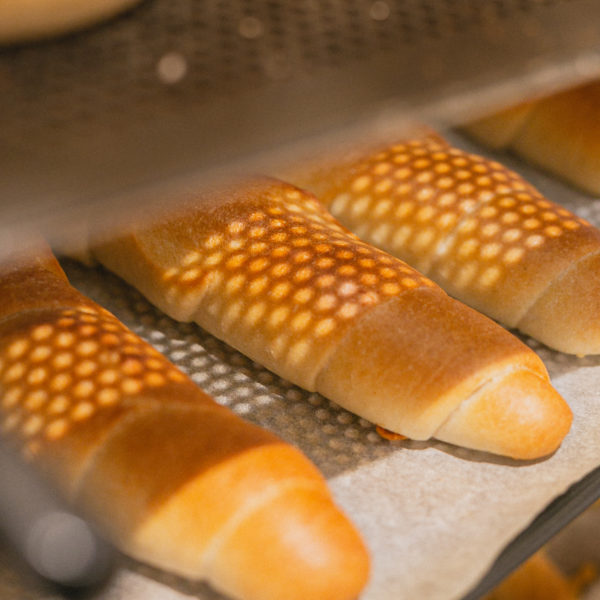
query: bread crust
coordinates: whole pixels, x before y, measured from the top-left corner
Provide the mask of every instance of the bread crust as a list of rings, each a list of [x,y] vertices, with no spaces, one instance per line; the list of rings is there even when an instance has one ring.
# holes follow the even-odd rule
[[[511,147],[518,155],[572,183],[589,193],[600,197],[600,121],[598,114],[600,103],[600,82],[594,82],[569,90],[539,101],[524,125],[514,137]]]
[[[409,267],[354,237],[328,214],[314,198],[285,183],[267,179],[259,179],[242,185],[206,195],[155,226],[133,231],[92,249],[94,256],[103,264],[137,287],[150,300],[176,320],[194,320],[209,332],[285,378],[314,392],[316,378],[339,339],[359,316],[404,289],[434,286],[431,282]]]
[[[538,457],[542,447],[548,455],[557,448],[557,441],[567,433],[571,422],[571,415],[558,393],[554,390],[549,390],[544,380],[536,373],[523,369],[510,370],[504,377],[491,380],[474,393],[467,401],[462,403],[438,429],[435,434],[439,439],[452,443],[457,439],[471,439],[473,444],[487,445],[487,450],[496,454],[500,453],[522,459],[534,459]],[[501,430],[504,436],[490,435],[491,431]]]
[[[520,369],[530,369],[542,379],[547,379],[546,369],[538,357],[512,335],[500,335],[498,326],[475,311],[435,290],[419,290],[410,294],[404,294],[375,308],[358,322],[341,343],[317,381],[323,393],[337,401],[352,402],[352,410],[389,430],[399,432],[413,439],[424,440],[435,436],[438,429],[452,411],[488,381],[516,365]],[[393,410],[398,403],[403,409]]]
[[[547,345],[575,355],[600,354],[600,325],[598,318],[600,291],[600,279],[596,274],[600,273],[600,251],[596,251],[569,266],[547,287],[518,324],[520,328]],[[551,321],[552,327],[547,326]]]
[[[538,101],[532,100],[507,108],[501,110],[492,115],[487,115],[477,120],[470,123],[463,127],[464,131],[477,140],[496,150],[500,150],[509,147],[527,121]]]
[[[592,81],[547,97],[529,101],[488,116],[466,125],[463,130],[479,142],[496,149],[508,149],[535,165],[596,196],[600,195],[600,121],[597,116],[600,103],[600,82]]]
[[[595,316],[600,310],[600,298],[586,282],[598,280],[597,261],[585,260],[600,251],[600,230],[574,214],[549,200],[519,175],[499,163],[454,147],[438,137],[426,136],[405,141],[366,156],[349,166],[342,157],[340,168],[330,180],[326,175],[317,182],[311,174],[298,174],[299,181],[312,181],[320,199],[342,223],[363,239],[404,260],[430,277],[451,295],[509,327],[516,327],[561,351],[585,354],[597,352],[600,345]],[[562,276],[575,264],[587,265],[587,270],[570,271],[568,290],[586,289],[586,311],[582,313],[575,293],[563,293],[558,286]],[[549,294],[561,294],[555,311]]]
[[[429,439],[455,408],[488,380],[505,371],[508,364],[537,373],[541,383],[537,387],[541,404],[546,401],[542,388],[548,386],[548,396],[554,397],[544,366],[530,349],[489,319],[449,298],[439,287],[405,263],[365,243],[342,227],[311,195],[278,180],[261,178],[214,193],[200,195],[198,202],[153,226],[135,228],[92,249],[98,260],[131,283],[175,318],[188,318],[279,375],[307,389],[319,391],[342,406],[390,430],[415,439]],[[570,410],[561,409],[564,426],[556,429],[553,450],[559,445],[570,424]],[[504,432],[499,429],[488,433],[499,440],[492,445],[502,453]],[[518,444],[510,446],[510,456],[519,456]],[[525,381],[524,396],[531,397],[530,382]],[[520,426],[527,428],[525,416]]]
[[[368,579],[369,557],[358,532],[334,504],[324,478],[302,453],[265,430],[245,422],[207,396],[184,374],[108,312],[72,288],[55,261],[47,258],[15,261],[0,270],[1,309],[0,330],[0,425],[5,436],[52,479],[65,496],[101,526],[105,534],[123,551],[145,562],[196,579],[207,579],[215,587],[243,600],[272,600],[284,587],[303,589],[310,600],[353,600]],[[267,537],[278,560],[299,565],[294,572],[284,569],[279,573],[277,562],[263,562],[255,551],[245,556],[252,543]],[[307,528],[305,537],[289,543],[289,524]],[[317,564],[306,563],[305,555],[317,548],[323,559]],[[225,548],[236,555],[238,564],[226,563]],[[269,520],[255,516],[261,511],[269,512]]]

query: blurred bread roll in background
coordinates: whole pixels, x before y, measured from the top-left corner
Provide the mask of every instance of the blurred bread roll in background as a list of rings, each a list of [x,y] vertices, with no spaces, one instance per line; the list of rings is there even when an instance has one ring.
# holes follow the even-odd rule
[[[586,192],[600,197],[600,81],[593,81],[541,99],[530,100],[479,119],[464,126],[464,131],[480,143],[495,149],[505,149],[561,178]]]
[[[90,26],[96,23],[112,17],[138,4],[142,0],[0,0],[0,44],[10,44],[31,41],[61,35]]]
[[[582,590],[594,577],[589,565],[583,565],[576,575],[569,577],[564,574],[543,548],[521,565],[504,580],[482,600],[582,600]]]

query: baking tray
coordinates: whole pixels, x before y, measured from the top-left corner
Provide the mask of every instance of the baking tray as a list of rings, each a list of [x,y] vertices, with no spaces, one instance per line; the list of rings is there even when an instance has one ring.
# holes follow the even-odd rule
[[[146,302],[137,292],[101,268],[90,268],[63,258],[63,264],[73,284],[111,310],[134,331],[155,346],[217,400],[242,417],[270,429],[305,452],[324,473],[338,502],[362,531],[373,556],[373,577],[361,600],[400,600],[416,598],[427,600],[476,600],[600,496],[600,357],[579,358],[555,352],[530,339],[521,338],[543,358],[555,385],[571,404],[575,414],[574,427],[557,453],[546,460],[517,462],[457,448],[438,442],[389,442],[379,437],[372,424],[346,411],[316,393],[307,392],[274,375],[193,324],[176,323]],[[90,600],[116,600],[138,596],[148,600],[225,600],[211,588],[121,557],[115,577],[106,588],[89,595]],[[600,203],[504,155],[492,155],[516,169],[548,195],[594,223],[600,224]],[[60,600],[64,597],[18,579],[0,562],[0,589],[7,600],[28,598]],[[467,149],[482,151],[460,136],[451,134],[449,139]]]
[[[75,239],[84,220],[99,228],[132,211],[161,202],[167,193],[172,203],[189,188],[248,169],[253,170],[336,144],[351,144],[395,135],[414,120],[426,118],[448,123],[527,94],[549,91],[600,75],[600,3],[595,0],[302,0],[295,2],[278,0],[146,0],[129,13],[97,27],[56,40],[0,49],[0,253],[24,240],[32,226],[41,226],[47,237]]]

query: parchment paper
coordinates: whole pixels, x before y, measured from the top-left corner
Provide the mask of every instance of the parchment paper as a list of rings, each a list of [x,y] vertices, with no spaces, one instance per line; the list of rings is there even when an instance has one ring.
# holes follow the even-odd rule
[[[139,294],[103,270],[86,268],[74,262],[63,262],[73,284],[111,310],[131,328],[154,345],[222,403],[249,420],[269,428],[304,451],[324,472],[337,500],[361,530],[370,549],[373,563],[371,579],[360,600],[449,600],[461,598],[484,575],[503,548],[557,496],[600,464],[600,358],[579,358],[556,353],[527,338],[522,338],[545,360],[554,384],[575,412],[573,427],[559,450],[548,459],[535,462],[515,462],[438,443],[391,442],[380,439],[371,424],[347,412],[317,394],[308,393],[284,381],[191,324],[177,324],[149,305]],[[124,558],[109,586],[93,595],[94,600],[180,600],[187,598],[218,600],[224,598],[204,584],[187,581]],[[600,201],[595,201],[502,155],[502,160],[531,179],[546,195],[600,226]],[[0,597],[10,599],[59,597],[16,576],[8,562],[0,561]],[[463,147],[469,144],[457,138]]]

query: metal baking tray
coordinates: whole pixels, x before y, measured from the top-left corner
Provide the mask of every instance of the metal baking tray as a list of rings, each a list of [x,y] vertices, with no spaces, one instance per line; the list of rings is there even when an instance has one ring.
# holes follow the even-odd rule
[[[600,42],[597,31],[600,5],[596,0],[302,0],[293,3],[282,0],[145,0],[132,11],[109,22],[59,39],[0,49],[0,250],[22,242],[31,227],[40,226],[48,237],[75,238],[84,220],[96,226],[157,203],[168,193],[171,203],[192,187],[248,169],[256,169],[336,144],[349,144],[396,134],[406,125],[423,118],[448,123],[519,96],[550,91],[600,74]]]

